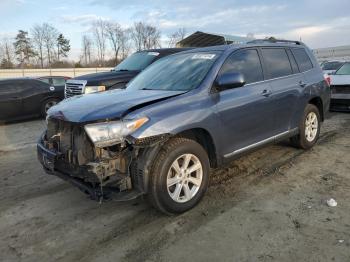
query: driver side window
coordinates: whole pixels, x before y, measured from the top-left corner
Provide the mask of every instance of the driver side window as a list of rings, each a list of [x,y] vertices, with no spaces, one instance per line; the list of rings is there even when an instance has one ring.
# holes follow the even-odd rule
[[[257,50],[253,49],[249,49],[245,50],[241,50],[233,53],[224,63],[220,71],[219,75],[226,73],[234,72],[238,72],[243,74],[246,82],[246,84],[263,81],[263,73],[261,64],[259,56]]]

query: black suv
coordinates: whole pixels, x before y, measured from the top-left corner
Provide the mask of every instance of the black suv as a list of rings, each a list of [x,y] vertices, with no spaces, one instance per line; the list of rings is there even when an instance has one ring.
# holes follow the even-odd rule
[[[144,69],[154,62],[163,57],[182,51],[188,50],[190,48],[166,48],[162,49],[155,49],[140,51],[131,55],[109,72],[105,72],[85,75],[74,78],[66,82],[65,97],[68,98],[75,95],[89,94],[104,91],[111,89],[116,89],[125,88],[127,83]]]

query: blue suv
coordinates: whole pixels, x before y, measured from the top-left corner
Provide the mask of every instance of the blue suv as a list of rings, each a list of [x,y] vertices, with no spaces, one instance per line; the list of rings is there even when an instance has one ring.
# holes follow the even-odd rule
[[[309,149],[315,144],[319,136],[321,123],[325,118],[330,102],[330,88],[312,52],[300,41],[257,40],[247,44],[209,47],[182,52],[160,59],[141,73],[123,90],[115,90],[83,96],[72,97],[51,108],[48,113],[47,129],[38,142],[38,158],[48,174],[55,175],[73,184],[96,200],[111,198],[126,200],[145,194],[156,208],[168,214],[185,212],[196,205],[204,195],[208,187],[210,168],[216,168],[246,153],[268,144],[287,139],[300,148]]]

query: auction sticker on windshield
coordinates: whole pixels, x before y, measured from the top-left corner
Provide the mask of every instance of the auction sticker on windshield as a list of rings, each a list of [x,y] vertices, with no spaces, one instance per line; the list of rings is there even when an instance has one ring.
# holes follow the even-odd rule
[[[209,60],[213,59],[216,55],[214,54],[196,54],[192,56],[192,59],[202,59]]]

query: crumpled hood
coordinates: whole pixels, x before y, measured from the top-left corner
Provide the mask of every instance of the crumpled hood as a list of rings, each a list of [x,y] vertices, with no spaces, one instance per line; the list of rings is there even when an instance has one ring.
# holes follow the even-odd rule
[[[185,93],[185,91],[172,91],[150,90],[133,90],[131,91],[123,89],[118,89],[114,90],[80,96],[75,96],[65,100],[53,107],[48,112],[48,116],[51,118],[55,118],[70,122],[78,123],[91,122],[101,120],[121,118],[135,108],[139,108],[146,105]]]

